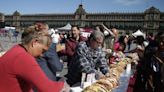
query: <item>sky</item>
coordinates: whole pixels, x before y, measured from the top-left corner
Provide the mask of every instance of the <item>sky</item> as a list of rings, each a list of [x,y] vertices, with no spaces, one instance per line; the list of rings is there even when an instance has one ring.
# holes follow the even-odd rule
[[[81,3],[82,1],[83,7],[87,13],[100,13],[119,12],[144,12],[144,11],[152,6],[156,7],[158,9],[163,12],[164,12],[164,0],[0,0],[0,12],[6,14],[13,14],[16,10],[22,14],[45,14],[52,13],[50,14],[59,13],[74,13],[75,11]]]

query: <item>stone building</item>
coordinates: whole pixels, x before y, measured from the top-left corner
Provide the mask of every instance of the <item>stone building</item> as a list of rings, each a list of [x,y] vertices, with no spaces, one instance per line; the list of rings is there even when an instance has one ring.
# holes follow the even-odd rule
[[[22,14],[17,11],[16,11],[11,15],[6,15],[2,13],[0,13],[0,25],[15,26],[18,30],[21,29],[22,29],[38,21],[40,21],[48,23],[50,27],[54,27],[55,28],[64,26],[68,23],[72,24],[73,25],[78,25],[81,27],[94,27],[99,24],[103,23],[109,27],[109,28],[113,28],[114,27],[121,30],[130,30],[134,31],[138,29],[140,29],[146,32],[152,31],[153,32],[157,31],[158,30],[164,30],[164,12],[162,12],[154,7],[151,7],[143,12],[139,13],[132,13],[134,12],[128,13],[120,13],[116,12],[102,13],[90,13],[86,12],[82,5],[78,5],[80,6],[76,9],[75,13],[69,14],[68,13],[62,14]]]

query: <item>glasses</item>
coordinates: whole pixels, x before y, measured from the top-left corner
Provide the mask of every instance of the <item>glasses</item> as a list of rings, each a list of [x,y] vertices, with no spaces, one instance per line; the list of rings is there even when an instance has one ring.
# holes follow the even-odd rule
[[[97,39],[93,37],[93,40],[98,44],[102,45],[104,43],[100,40],[99,42]],[[99,37],[99,39],[100,39],[100,38]]]
[[[94,40],[98,45],[102,45],[104,43],[95,39]]]

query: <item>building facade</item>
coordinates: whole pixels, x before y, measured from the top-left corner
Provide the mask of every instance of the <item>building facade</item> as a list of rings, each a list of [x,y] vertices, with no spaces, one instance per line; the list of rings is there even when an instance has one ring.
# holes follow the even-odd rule
[[[14,26],[19,30],[25,28],[30,25],[36,23],[34,22],[40,21],[48,23],[50,27],[51,27],[55,28],[64,26],[68,23],[70,23],[72,25],[78,25],[81,27],[94,27],[99,24],[105,24],[107,27],[112,28],[114,27],[115,28],[123,30],[130,30],[134,31],[138,29],[139,29],[149,32],[147,31],[151,31],[153,32],[159,30],[164,30],[164,12],[162,12],[154,7],[151,7],[143,12],[139,13],[87,13],[81,4],[80,6],[76,9],[75,13],[69,14],[26,14],[22,15],[17,11],[16,11],[11,15],[5,15],[2,13],[0,13],[0,25]]]

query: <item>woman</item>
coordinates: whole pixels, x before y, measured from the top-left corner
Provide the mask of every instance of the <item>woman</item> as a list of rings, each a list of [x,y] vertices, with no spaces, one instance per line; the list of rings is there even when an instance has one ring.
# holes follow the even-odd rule
[[[37,30],[35,26],[31,26],[27,28],[22,35],[22,43],[13,47],[3,55],[0,59],[0,92],[31,92],[33,86],[37,88],[39,91],[40,92],[60,92],[63,87],[64,82],[55,82],[48,79],[39,66],[36,61],[35,58],[41,56],[44,51],[48,50],[49,46],[51,42],[51,38],[48,35],[41,31]]]
[[[117,42],[114,43],[114,51],[116,52],[120,51],[124,52],[124,50],[125,50],[128,39],[126,36],[120,36],[120,37]]]

